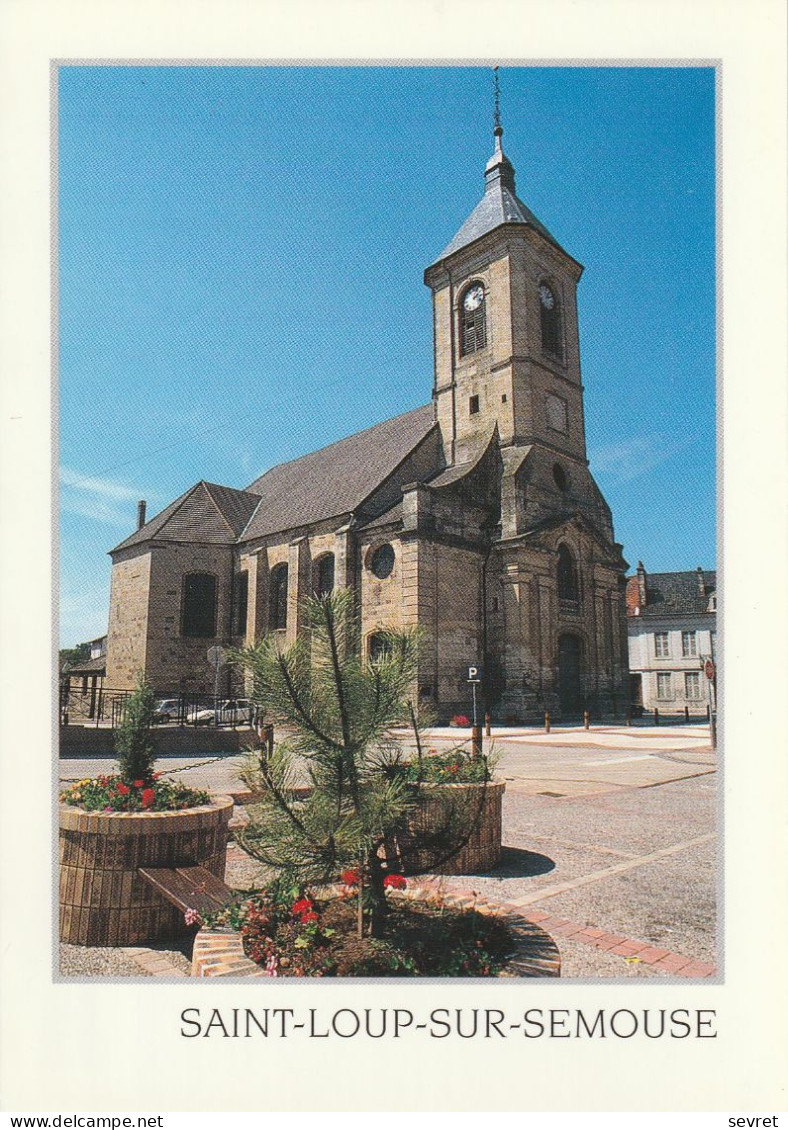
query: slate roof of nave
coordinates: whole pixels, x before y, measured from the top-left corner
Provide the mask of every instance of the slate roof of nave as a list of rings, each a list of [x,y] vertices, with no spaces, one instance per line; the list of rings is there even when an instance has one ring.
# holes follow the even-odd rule
[[[429,404],[383,422],[302,457],[276,466],[254,481],[247,489],[260,496],[259,506],[244,532],[244,540],[265,536],[287,529],[313,523],[354,511],[391,475],[408,455],[428,436],[435,426],[433,406]]]
[[[297,459],[274,466],[243,491],[202,481],[190,488],[110,552],[128,548],[152,540],[230,544],[322,521],[353,511],[383,483],[436,426],[431,403],[385,421]]]

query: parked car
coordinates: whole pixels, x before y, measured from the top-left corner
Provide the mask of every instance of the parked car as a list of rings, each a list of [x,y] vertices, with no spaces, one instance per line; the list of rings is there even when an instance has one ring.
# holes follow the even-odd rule
[[[198,708],[189,712],[186,719],[187,723],[194,725],[213,725],[248,724],[254,708],[251,702],[245,699],[223,700],[216,711],[211,707]]]
[[[181,708],[181,704],[178,698],[161,700],[156,703],[154,708],[153,719],[155,723],[165,723],[172,720],[177,720],[180,714]]]

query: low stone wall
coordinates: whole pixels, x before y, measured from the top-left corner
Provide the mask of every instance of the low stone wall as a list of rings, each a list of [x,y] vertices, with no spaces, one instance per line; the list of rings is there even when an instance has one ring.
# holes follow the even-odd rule
[[[174,725],[160,725],[152,731],[157,755],[226,752],[241,752],[257,743],[256,731],[246,726],[235,729],[207,727],[181,727]],[[108,727],[74,726],[60,726],[60,755],[70,757],[88,757],[114,754],[114,731]]]
[[[435,871],[453,875],[483,873],[495,867],[501,856],[503,782],[489,782],[485,784],[439,784],[422,786],[420,804],[409,823],[410,835],[402,836],[393,853],[400,856],[402,871],[406,874],[416,874]],[[460,831],[460,847],[452,852],[451,847],[456,838],[455,824]],[[426,846],[417,848],[418,841],[424,842]]]
[[[511,934],[513,943],[513,954],[498,977],[560,977],[560,953],[554,940],[535,923],[511,907],[480,898],[469,899],[465,894],[454,894],[438,891],[429,882],[422,886],[409,885],[407,892],[397,892],[396,898],[410,901],[425,902],[453,909],[473,909],[481,913],[502,918]],[[202,928],[195,937],[192,960],[192,976],[202,978],[269,978],[262,968],[245,955],[241,936],[238,932],[224,928]]]
[[[201,865],[218,877],[224,879],[229,819],[234,806],[230,797],[219,797],[209,804],[175,812],[95,813],[61,804],[59,812],[60,902],[60,941],[84,946],[124,946],[168,939],[187,932],[182,914],[138,874],[139,867],[180,867]]]

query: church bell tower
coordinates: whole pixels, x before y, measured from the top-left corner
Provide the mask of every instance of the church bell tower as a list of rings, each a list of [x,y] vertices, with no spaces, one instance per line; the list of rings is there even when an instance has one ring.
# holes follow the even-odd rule
[[[576,289],[583,268],[560,245],[515,193],[515,170],[503,151],[496,71],[495,82],[494,151],[484,171],[484,195],[439,257],[427,269],[424,277],[433,297],[434,369],[433,400],[448,465],[471,463],[497,428],[501,448],[540,445],[568,467],[586,468],[586,455],[578,341]]]

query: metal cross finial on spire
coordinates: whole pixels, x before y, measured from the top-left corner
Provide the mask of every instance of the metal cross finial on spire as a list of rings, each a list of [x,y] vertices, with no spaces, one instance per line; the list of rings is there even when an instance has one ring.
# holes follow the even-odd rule
[[[498,73],[498,66],[493,66],[494,88],[494,135],[497,139],[502,135],[503,131],[501,124],[500,111],[500,93]]]

